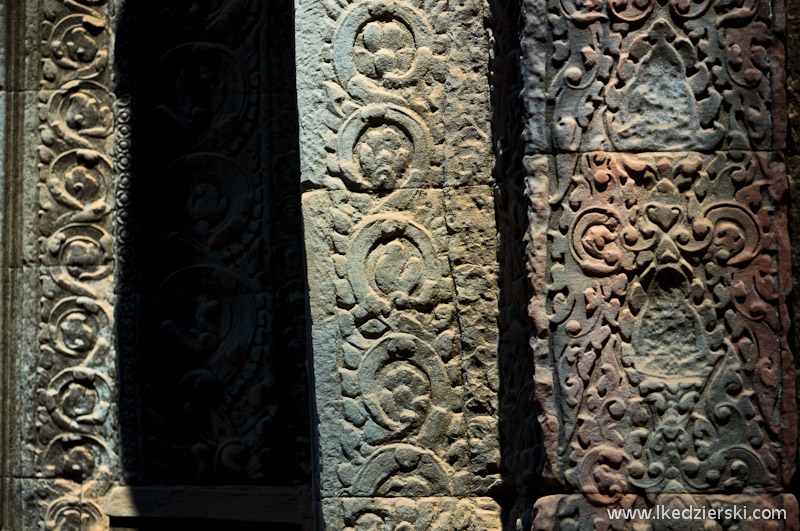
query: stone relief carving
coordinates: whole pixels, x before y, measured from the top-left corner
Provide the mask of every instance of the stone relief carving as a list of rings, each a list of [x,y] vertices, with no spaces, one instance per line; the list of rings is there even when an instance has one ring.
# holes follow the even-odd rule
[[[622,1],[581,3],[557,0],[547,1],[525,1],[528,16],[523,34],[524,94],[528,107],[527,124],[529,149],[536,152],[570,152],[600,150],[629,152],[734,149],[772,150],[785,148],[786,119],[781,113],[772,113],[773,107],[784,103],[783,4],[764,1],[748,2]]]
[[[317,14],[330,19],[330,26],[322,31],[323,44],[322,62],[315,71],[299,78],[300,85],[311,79],[320,83],[313,86],[322,110],[312,110],[313,123],[325,128],[324,142],[308,139],[324,165],[303,172],[306,185],[362,191],[449,185],[474,181],[474,175],[488,168],[488,102],[482,65],[466,51],[454,50],[450,43],[455,35],[484,49],[481,27],[462,22],[474,20],[479,5],[471,1],[455,7],[435,0],[388,2],[327,2],[315,8]],[[445,136],[457,131],[461,142],[445,142]]]
[[[464,503],[490,493],[499,483],[496,354],[495,236],[491,202],[488,88],[481,4],[473,2],[449,3],[435,0],[302,2],[298,7],[298,80],[301,114],[301,161],[305,188],[304,207],[319,435],[323,517],[330,528],[362,528],[373,525],[398,525],[416,529],[450,529],[453,522],[444,512],[453,497],[465,497]],[[418,497],[429,497],[435,514],[413,517]],[[408,516],[386,512],[409,506]],[[496,505],[485,500],[493,517],[498,517]],[[325,20],[323,25],[304,21]]]
[[[281,485],[303,482],[310,475],[305,355],[298,170],[292,120],[293,87],[281,85],[292,75],[278,76],[290,49],[275,46],[289,38],[285,20],[274,20],[270,12],[289,14],[288,3],[267,8],[258,2],[183,3],[167,6],[152,2],[130,6],[126,21],[140,32],[129,36],[128,53],[136,79],[127,80],[137,118],[134,146],[136,181],[134,185],[140,203],[131,207],[140,237],[121,248],[135,259],[126,279],[135,294],[130,303],[138,306],[138,336],[120,344],[138,359],[123,369],[144,386],[140,397],[134,389],[124,398],[142,409],[143,415],[124,424],[123,431],[134,434],[126,444],[126,471],[133,483],[235,484],[247,483]]]
[[[457,354],[455,290],[448,268],[446,251],[439,242],[445,235],[442,192],[408,191],[391,195],[388,204],[365,196],[317,196],[307,201],[306,219],[327,218],[333,223],[330,237],[342,243],[329,248],[336,305],[328,311],[337,322],[341,345],[336,357],[342,396],[339,404],[347,424],[341,441],[323,441],[323,445],[341,446],[343,461],[336,465],[336,490],[359,496],[427,496],[465,491],[466,484],[467,452],[461,437],[463,417],[462,378]]]
[[[472,275],[479,276],[486,289],[488,271],[465,263],[454,275],[449,264],[477,254],[465,250],[460,239],[447,236],[450,229],[469,237],[469,229],[450,225],[449,216],[461,214],[480,224],[484,222],[476,211],[447,198],[442,190],[399,190],[384,198],[342,191],[307,193],[304,198],[308,254],[319,257],[309,264],[310,285],[316,362],[318,407],[321,453],[322,499],[331,499],[325,518],[332,527],[354,525],[380,516],[359,516],[349,525],[332,499],[352,499],[357,506],[375,498],[377,506],[392,505],[386,498],[400,498],[413,505],[412,497],[471,496],[496,482],[485,462],[497,462],[491,432],[495,419],[482,412],[482,407],[491,407],[490,391],[475,373],[483,358],[481,337],[469,337],[459,323],[459,313],[471,303],[482,306]],[[420,521],[415,529],[446,529],[445,521],[433,524],[434,519],[424,525]],[[468,434],[480,431],[485,440],[474,440]],[[473,318],[467,309],[464,318]]]
[[[116,474],[118,450],[114,430],[116,419],[115,388],[115,358],[112,336],[113,315],[112,304],[114,278],[112,224],[113,192],[111,152],[113,127],[112,99],[109,87],[108,48],[111,34],[106,2],[43,2],[42,58],[38,97],[39,117],[38,167],[39,171],[37,228],[39,236],[38,259],[41,292],[38,360],[33,383],[37,397],[35,423],[26,443],[35,456],[35,477],[51,479],[34,487],[42,512],[37,513],[40,525],[51,530],[78,526],[87,529],[105,528],[108,521],[95,501],[107,491]]]
[[[525,65],[547,88],[527,86],[529,101],[544,112],[529,115],[529,151],[580,152],[574,156],[528,158],[527,193],[531,231],[522,238],[529,249],[532,289],[542,300],[530,318],[550,335],[536,346],[538,386],[552,390],[551,415],[544,418],[552,476],[600,504],[629,503],[629,492],[697,492],[724,505],[706,491],[778,490],[790,480],[794,452],[793,369],[786,345],[787,287],[783,170],[778,155],[729,150],[781,148],[783,127],[770,108],[780,102],[781,8],[758,2],[743,6],[675,3],[529,6],[548,15],[548,24],[526,30],[533,36],[551,32],[553,48],[542,65]],[[311,314],[320,325],[315,351],[335,359],[321,361],[320,371],[336,368],[317,390],[319,402],[340,412],[348,423],[322,456],[326,514],[350,530],[385,524],[418,529],[482,529],[496,526],[497,506],[487,497],[499,482],[496,416],[494,285],[489,142],[485,74],[468,50],[484,48],[478,4],[411,1],[354,3],[326,1],[325,50],[317,94],[325,93],[309,147],[305,187],[325,189],[307,193],[309,249],[322,257]],[[153,96],[157,141],[172,140],[166,156],[151,163],[160,201],[182,209],[159,208],[151,226],[168,270],[157,279],[162,296],[153,296],[154,338],[171,349],[203,356],[203,366],[189,372],[176,363],[177,397],[188,422],[211,411],[215,425],[188,434],[197,446],[148,439],[148,452],[172,448],[192,457],[146,473],[261,481],[275,455],[261,452],[264,431],[280,425],[267,340],[279,327],[261,311],[275,305],[273,288],[248,265],[270,263],[260,255],[272,235],[260,216],[300,218],[263,181],[254,125],[265,105],[252,73],[262,59],[245,51],[261,38],[247,17],[265,16],[256,2],[244,2],[245,22],[218,5],[188,25],[206,32],[207,42],[178,45],[155,60],[152,72],[174,89]],[[115,471],[118,448],[108,427],[115,412],[112,287],[120,270],[137,267],[123,257],[114,270],[114,254],[129,243],[124,220],[113,230],[112,200],[121,216],[128,210],[129,99],[114,100],[108,87],[108,28],[105,1],[47,2],[41,88],[39,218],[42,299],[36,437],[37,473],[56,480],[54,493],[43,493],[46,527],[107,525],[93,498],[103,495]],[[593,508],[559,503],[559,517],[591,521]],[[211,406],[202,400],[219,390],[222,381],[233,390]],[[298,251],[284,241],[287,263],[299,264]],[[176,301],[190,301],[196,311],[187,315]],[[231,24],[247,45],[229,40]],[[511,318],[505,331],[512,337],[519,319]],[[116,114],[115,158],[109,157]],[[292,299],[292,287],[276,296]],[[132,335],[136,324],[120,323]]]
[[[550,353],[539,360],[551,375],[536,377],[550,390],[539,398],[546,406],[551,439],[547,447],[553,469],[566,485],[608,502],[628,492],[720,492],[749,488],[776,489],[790,480],[793,470],[795,404],[787,390],[794,389],[792,356],[784,345],[789,322],[784,302],[789,289],[782,161],[749,152],[728,152],[711,155],[688,153],[638,155],[595,153],[580,156],[579,169],[566,182],[556,181],[549,232],[547,295],[540,319],[550,321]]]
[[[422,6],[419,2],[361,2],[325,6],[336,27],[326,41],[324,56],[329,62],[324,66],[331,79],[325,83],[328,99],[325,121],[331,132],[329,137],[333,144],[326,146],[328,171],[325,182],[355,190],[388,189],[441,184],[441,148],[435,148],[443,142],[444,66],[449,48],[445,33],[444,17],[428,18],[427,10],[445,11],[444,3],[431,1]]]
[[[787,342],[789,319],[786,304],[790,278],[786,214],[784,63],[784,10],[782,3],[672,2],[606,2],[583,3],[526,1],[521,41],[525,107],[526,195],[529,200],[529,263],[536,387],[546,448],[545,478],[581,495],[545,498],[537,502],[535,529],[553,529],[571,522],[578,527],[609,520],[599,508],[653,503],[658,493],[682,493],[671,500],[730,504],[739,492],[781,492],[793,477],[796,446],[795,369]],[[758,502],[781,504],[778,495]]]

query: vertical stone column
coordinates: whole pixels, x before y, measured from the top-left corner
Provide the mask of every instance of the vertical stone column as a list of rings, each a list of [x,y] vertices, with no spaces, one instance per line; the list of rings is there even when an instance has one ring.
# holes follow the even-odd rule
[[[493,202],[487,70],[488,44],[483,27],[481,2],[436,0],[348,1],[299,0],[296,13],[303,207],[307,258],[319,457],[317,462],[322,518],[326,529],[375,529],[386,527],[422,530],[499,529],[499,506],[488,496],[499,482],[496,355],[497,335],[496,239]]]
[[[13,112],[6,130],[13,148],[5,159],[3,298],[4,372],[4,467],[7,471],[4,493],[4,529],[100,529],[109,524],[97,500],[109,490],[117,472],[115,361],[113,342],[114,245],[113,230],[114,181],[112,156],[114,118],[110,63],[111,3],[101,0],[57,1],[5,1],[10,32],[5,65]]]
[[[608,517],[607,508],[660,509],[642,528],[710,528],[735,522],[743,529],[797,529],[797,501],[783,492],[794,472],[797,428],[794,364],[786,341],[790,321],[786,301],[791,284],[786,214],[785,133],[783,3],[758,0],[739,4],[714,1],[573,2],[526,0],[522,40],[527,152],[531,281],[535,294],[529,308],[538,328],[533,339],[537,394],[546,441],[546,479],[572,494],[545,497],[536,504],[535,529],[611,527],[634,528],[625,518]],[[769,522],[755,520],[756,509],[786,509]],[[706,513],[692,512],[693,521],[667,521],[691,506]]]

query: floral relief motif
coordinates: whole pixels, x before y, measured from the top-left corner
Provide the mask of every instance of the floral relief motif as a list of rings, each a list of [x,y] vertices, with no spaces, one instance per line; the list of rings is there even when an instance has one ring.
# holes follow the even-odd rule
[[[756,1],[743,4],[710,0],[691,2],[684,0],[625,0],[578,2],[559,0],[525,0],[529,19],[523,42],[523,68],[538,74],[526,76],[527,86],[523,94],[528,114],[526,126],[530,149],[540,153],[602,150],[627,152],[732,149],[768,150],[785,148],[785,118],[771,112],[770,102],[783,99],[782,2]],[[536,30],[532,26],[542,24],[536,17],[547,17],[547,26]]]
[[[782,163],[766,155],[738,151],[708,155],[689,153],[632,155],[596,152],[580,156],[576,174],[570,178],[551,216],[546,306],[541,307],[551,325],[549,342],[554,390],[540,399],[556,412],[557,432],[548,448],[548,457],[562,482],[599,503],[615,503],[631,492],[740,492],[746,489],[779,489],[792,476],[795,408],[792,357],[784,345],[787,326],[785,302],[788,285],[785,250],[785,192]]]
[[[298,61],[303,169],[305,230],[315,359],[336,359],[329,371],[315,364],[319,426],[342,424],[341,433],[321,437],[323,516],[328,527],[347,529],[478,529],[495,527],[499,514],[493,503],[485,523],[449,516],[452,503],[432,503],[431,514],[412,515],[418,497],[464,497],[466,506],[499,483],[495,392],[490,389],[494,381],[493,334],[493,262],[478,262],[467,249],[484,246],[477,254],[494,252],[491,228],[479,243],[470,240],[466,212],[482,227],[491,209],[477,194],[491,195],[488,189],[458,190],[461,185],[488,185],[491,164],[486,47],[480,1],[446,2],[439,0],[310,1],[299,4],[306,20],[325,19],[326,27],[298,24],[299,51],[322,50]],[[374,500],[383,508],[350,515],[338,512],[336,499]]]
[[[442,119],[431,96],[436,98],[444,80],[433,73],[434,64],[444,58],[433,54],[434,41],[444,28],[434,29],[418,3],[404,1],[385,3],[368,0],[351,4],[337,15],[337,27],[329,43],[335,77],[327,85],[331,101],[325,121],[338,140],[328,149],[335,154],[336,160],[331,162],[327,179],[330,187],[339,178],[346,188],[358,190],[387,189],[428,185],[436,181],[432,166],[437,164],[433,137]]]
[[[62,79],[91,79],[97,76],[108,68],[108,28],[103,18],[99,18],[90,14],[77,14],[65,17],[57,22],[53,27],[49,42],[49,53],[53,60],[49,67],[57,67],[47,73],[46,77],[61,74]]]
[[[713,502],[724,506],[736,492],[781,492],[793,475],[797,440],[794,363],[785,338],[790,323],[785,301],[790,287],[786,211],[786,182],[781,150],[785,149],[784,50],[784,2],[729,2],[722,0],[611,0],[607,1],[525,0],[521,38],[527,179],[528,218],[531,246],[526,252],[532,292],[529,313],[537,331],[530,336],[534,354],[536,397],[545,444],[544,478],[580,495],[549,497],[537,504],[534,529],[617,525],[593,513],[591,508],[650,505],[661,494],[675,507],[685,507],[712,493],[726,494]],[[642,530],[661,526],[642,523]]]
[[[333,259],[341,262],[336,273],[342,277],[336,281],[337,318],[344,343],[340,373],[347,432],[356,429],[361,434],[358,438],[348,437],[340,442],[349,458],[338,466],[338,477],[343,491],[355,496],[424,496],[449,495],[464,489],[464,472],[451,467],[466,457],[454,439],[460,416],[461,402],[457,395],[458,377],[454,372],[458,358],[453,351],[455,334],[454,287],[436,240],[442,229],[441,213],[441,194],[409,190],[393,193],[390,210],[375,204],[376,210],[349,214],[346,202],[336,205],[331,213],[341,220],[351,217],[353,225],[340,227],[349,244]]]
[[[40,122],[38,216],[41,316],[36,382],[37,410],[35,425],[30,427],[36,477],[52,480],[37,487],[42,510],[37,516],[43,529],[106,529],[109,521],[94,501],[109,490],[117,464],[115,427],[114,351],[112,346],[113,248],[112,236],[112,164],[109,157],[113,130],[112,98],[109,89],[108,52],[111,32],[104,2],[50,2],[44,12],[41,90],[39,96]]]
[[[486,101],[482,100],[480,67],[448,70],[448,66],[460,52],[451,48],[452,36],[462,30],[448,23],[448,17],[458,20],[475,17],[474,1],[452,9],[440,0],[402,0],[387,2],[365,1],[321,3],[335,28],[326,39],[321,68],[326,104],[308,118],[327,130],[320,155],[328,164],[304,173],[304,180],[316,187],[362,191],[438,186],[476,179],[475,173],[461,174],[456,166],[467,156],[488,158]],[[463,145],[466,153],[448,154],[445,135],[477,136],[478,142]],[[381,153],[392,154],[393,165],[381,164]],[[475,45],[486,46],[473,35],[464,37],[476,40]],[[477,174],[489,169],[484,165]],[[458,142],[449,142],[455,150]],[[448,166],[442,175],[442,164]]]

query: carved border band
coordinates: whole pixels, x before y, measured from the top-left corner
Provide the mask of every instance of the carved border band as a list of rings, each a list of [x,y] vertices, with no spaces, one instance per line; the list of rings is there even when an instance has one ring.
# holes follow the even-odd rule
[[[32,483],[34,498],[28,500],[27,517],[36,519],[47,528],[60,529],[80,524],[85,527],[107,526],[107,519],[96,501],[105,494],[116,477],[117,463],[115,360],[113,332],[114,245],[112,216],[116,193],[113,176],[114,99],[110,87],[109,49],[113,38],[106,1],[83,1],[77,2],[42,1],[41,63],[37,97],[38,119],[38,173],[36,227],[38,242],[35,260],[41,295],[36,374],[32,380],[36,397],[34,425],[28,426],[26,439],[37,480]],[[32,510],[37,502],[42,510]]]

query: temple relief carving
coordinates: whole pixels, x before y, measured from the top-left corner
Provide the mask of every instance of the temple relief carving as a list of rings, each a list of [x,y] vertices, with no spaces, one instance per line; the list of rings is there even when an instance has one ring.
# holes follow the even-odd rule
[[[302,2],[298,5],[298,75],[303,195],[318,423],[319,459],[323,520],[328,529],[356,529],[392,524],[418,529],[479,529],[499,527],[499,507],[489,496],[500,481],[496,360],[497,327],[496,240],[492,198],[486,42],[479,2],[414,1]]]

